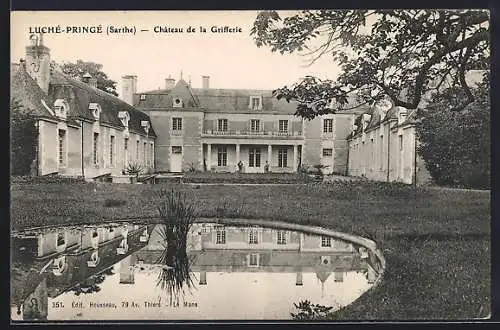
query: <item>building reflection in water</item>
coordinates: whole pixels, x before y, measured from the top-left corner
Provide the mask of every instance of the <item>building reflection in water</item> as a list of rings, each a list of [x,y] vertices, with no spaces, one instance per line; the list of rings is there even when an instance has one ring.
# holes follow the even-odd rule
[[[111,268],[115,264],[147,245],[144,235],[149,236],[155,225],[142,225],[124,224],[116,225],[90,226],[39,230],[20,233],[12,238],[11,299],[11,306],[16,309],[12,319],[18,318],[25,320],[46,320],[49,306],[48,299],[57,297],[64,292],[72,291],[76,294],[98,292],[100,283],[104,282],[106,276],[113,274]]]
[[[76,295],[98,293],[102,284],[117,273],[113,291],[117,292],[140,285],[156,285],[150,280],[138,283],[136,276],[157,275],[156,288],[157,293],[165,292],[178,303],[187,292],[192,296],[205,294],[202,288],[210,287],[210,281],[226,274],[249,274],[246,278],[260,279],[250,274],[289,274],[293,276],[292,286],[311,291],[309,274],[315,274],[315,279],[321,287],[321,297],[325,297],[325,283],[343,283],[348,273],[362,273],[366,283],[371,284],[376,280],[378,272],[376,258],[365,249],[337,239],[284,230],[256,227],[237,227],[197,223],[192,226],[185,242],[168,250],[163,225],[132,225],[94,226],[28,233],[14,239],[13,279],[12,302],[21,311],[23,320],[44,320],[53,306],[48,305],[48,299],[57,297],[66,292],[72,292]],[[152,292],[144,286],[132,292]],[[164,314],[150,316],[161,320]],[[221,286],[215,291],[225,291]],[[226,292],[228,299],[232,293]],[[216,286],[222,284],[218,280]]]

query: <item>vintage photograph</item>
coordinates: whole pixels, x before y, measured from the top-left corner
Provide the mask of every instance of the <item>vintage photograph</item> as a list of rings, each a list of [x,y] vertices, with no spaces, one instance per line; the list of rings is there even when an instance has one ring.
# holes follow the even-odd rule
[[[282,11],[11,11],[10,116],[10,219],[10,323],[166,321],[359,321],[486,320],[491,318],[491,242],[490,11],[478,9],[386,9]]]

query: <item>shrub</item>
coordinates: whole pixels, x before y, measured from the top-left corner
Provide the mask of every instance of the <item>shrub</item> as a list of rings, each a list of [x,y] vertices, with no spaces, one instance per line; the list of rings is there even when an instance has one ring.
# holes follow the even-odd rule
[[[452,111],[453,90],[449,91],[447,98],[434,99],[432,105],[418,112],[421,119],[417,126],[417,133],[420,144],[418,151],[426,162],[426,166],[436,184],[447,186],[475,188],[490,188],[490,165],[491,160],[490,119],[490,104],[488,94],[489,86],[482,86],[474,91],[477,101],[464,110],[460,111]]]
[[[317,304],[313,304],[307,300],[303,300],[298,303],[294,303],[294,307],[299,311],[296,313],[290,313],[294,320],[315,320],[322,319],[326,318],[327,314],[334,308],[332,307],[328,307],[321,305]]]
[[[143,172],[144,168],[140,164],[136,163],[129,163],[125,171],[127,174],[132,175],[138,176]]]
[[[22,107],[19,102],[15,100],[11,100],[10,107],[10,112],[11,116],[10,120],[11,142],[11,175],[36,175],[36,152],[38,136],[36,121],[33,117],[33,112]]]

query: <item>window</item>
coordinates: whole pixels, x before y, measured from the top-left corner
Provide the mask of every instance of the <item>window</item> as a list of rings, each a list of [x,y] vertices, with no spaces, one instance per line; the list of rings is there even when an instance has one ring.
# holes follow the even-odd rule
[[[277,244],[282,245],[286,244],[286,232],[284,231],[278,231],[277,234]]]
[[[136,159],[138,162],[139,158],[139,148],[140,142],[138,139],[136,142]]]
[[[258,96],[251,96],[250,99],[250,108],[253,110],[257,110],[261,109],[261,98]]]
[[[58,145],[59,165],[63,165],[65,164],[66,152],[65,143],[66,145],[66,131],[64,130],[59,130],[58,133]]]
[[[375,155],[374,144],[374,140],[375,139],[371,138],[371,159],[372,167],[375,162]]]
[[[172,118],[172,129],[175,130],[182,130],[182,118]]]
[[[109,153],[110,159],[110,166],[113,166],[114,162],[114,152],[115,136],[110,136],[110,149]]]
[[[249,244],[258,244],[258,231],[255,229],[250,229],[249,236]]]
[[[93,151],[94,165],[98,165],[99,163],[98,159],[99,157],[98,147],[99,145],[99,133],[94,133],[93,144]]]
[[[380,169],[383,169],[384,163],[384,142],[383,135],[381,135],[380,138]]]
[[[140,96],[140,100],[146,100],[146,95],[145,94],[141,94]]]
[[[63,246],[65,243],[65,235],[62,233],[58,233],[57,238],[57,244],[58,248],[59,246]]]
[[[324,119],[323,132],[326,133],[332,133],[333,131],[333,119]]]
[[[175,154],[182,154],[182,146],[172,146],[172,153]]]
[[[124,150],[127,151],[128,149],[128,143],[129,139],[127,138],[125,138],[124,141]]]
[[[218,147],[218,166],[227,166],[227,147],[225,146],[222,146]]]
[[[147,144],[145,141],[143,144],[143,160],[144,164],[146,164],[147,158],[146,152],[147,148]]]
[[[329,237],[322,236],[321,241],[321,246],[324,247],[331,247],[331,238]]]
[[[402,152],[403,148],[403,135],[400,135],[399,138],[399,148]]]
[[[224,227],[216,227],[216,244],[226,244],[226,232]]]
[[[260,161],[261,159],[261,153],[260,148],[249,148],[249,167],[260,167],[261,165]]]
[[[287,167],[287,149],[286,147],[282,147],[278,149],[278,167],[283,167],[281,168]]]
[[[279,132],[282,133],[287,133],[288,131],[288,120],[279,120]]]
[[[153,143],[150,143],[150,164],[154,165],[154,147]]]
[[[331,157],[333,154],[333,149],[331,148],[324,148],[323,151],[323,157]]]
[[[259,132],[260,130],[260,120],[254,119],[252,119],[251,122],[251,132]]]
[[[258,267],[259,265],[259,254],[250,254],[248,258],[248,265],[251,267]]]
[[[217,128],[218,131],[227,131],[228,129],[228,120],[226,119],[218,119]]]

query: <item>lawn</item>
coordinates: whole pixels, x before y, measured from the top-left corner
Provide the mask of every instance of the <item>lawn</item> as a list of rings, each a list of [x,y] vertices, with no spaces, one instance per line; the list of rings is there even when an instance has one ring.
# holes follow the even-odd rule
[[[294,223],[317,225],[373,239],[385,255],[388,269],[382,282],[351,305],[331,315],[331,318],[374,320],[437,319],[469,319],[489,315],[490,308],[490,193],[419,188],[397,184],[365,182],[337,182],[339,183],[277,186],[243,186],[158,184],[153,185],[99,184],[38,184],[16,183],[11,186],[12,229],[48,224],[112,221],[117,219],[157,217],[158,190],[172,188],[186,192],[197,205],[199,217],[236,217],[286,221]]]

